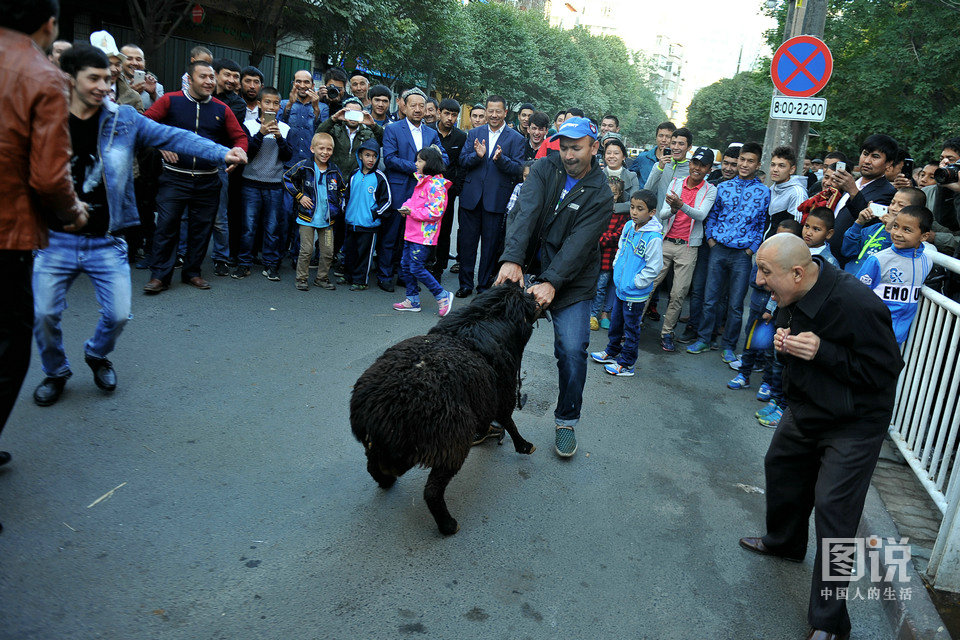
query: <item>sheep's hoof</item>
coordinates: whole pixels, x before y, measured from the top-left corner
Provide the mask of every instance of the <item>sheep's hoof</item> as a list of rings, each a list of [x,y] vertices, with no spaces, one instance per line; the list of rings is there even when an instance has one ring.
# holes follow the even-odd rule
[[[441,524],[442,523],[438,523],[438,528],[441,533],[446,536],[453,535],[457,533],[461,529],[459,524],[456,520],[452,519],[449,522]]]
[[[527,455],[532,454],[536,449],[535,444],[534,446],[531,442],[529,445],[529,449],[525,452]]]

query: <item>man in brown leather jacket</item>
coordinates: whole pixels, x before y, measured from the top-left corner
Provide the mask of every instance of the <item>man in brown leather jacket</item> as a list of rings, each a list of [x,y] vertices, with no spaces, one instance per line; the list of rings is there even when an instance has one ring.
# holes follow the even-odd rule
[[[69,229],[78,229],[86,223],[86,210],[75,194],[69,168],[70,157],[67,96],[68,86],[66,78],[47,58],[44,52],[56,40],[59,8],[57,0],[34,0],[23,2],[0,1],[0,113],[6,114],[0,121],[0,197],[5,205],[0,208],[0,298],[5,308],[0,317],[0,432],[12,409],[29,365],[33,320],[33,297],[31,285],[32,251],[47,245],[47,220],[56,215]],[[10,462],[10,454],[0,450],[0,465]]]

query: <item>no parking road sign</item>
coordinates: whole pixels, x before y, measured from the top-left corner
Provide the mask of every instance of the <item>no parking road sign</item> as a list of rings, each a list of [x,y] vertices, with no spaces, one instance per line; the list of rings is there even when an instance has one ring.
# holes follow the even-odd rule
[[[771,74],[774,85],[785,96],[803,98],[813,96],[825,87],[831,75],[833,67],[832,55],[825,43],[816,37],[803,35],[789,39],[778,48],[773,57],[771,67]]]

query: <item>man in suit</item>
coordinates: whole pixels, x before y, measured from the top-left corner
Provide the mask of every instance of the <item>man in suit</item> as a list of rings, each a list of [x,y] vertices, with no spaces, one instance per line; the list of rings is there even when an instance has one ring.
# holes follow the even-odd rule
[[[861,177],[857,180],[850,172],[851,167],[835,171],[835,179],[843,195],[837,205],[834,232],[833,236],[829,241],[831,253],[840,261],[841,267],[849,260],[843,256],[841,249],[844,234],[852,225],[861,211],[867,208],[870,202],[888,205],[897,189],[885,178],[886,170],[896,161],[898,153],[898,144],[892,137],[882,134],[875,134],[866,138],[861,147],[860,164]]]
[[[525,154],[526,140],[522,135],[505,125],[506,105],[504,98],[492,94],[485,102],[486,124],[470,130],[459,161],[466,174],[460,199],[458,245],[460,249],[461,263],[459,275],[460,287],[455,296],[462,298],[469,296],[474,289],[474,273],[478,244],[480,245],[480,262],[477,271],[477,290],[482,291],[490,287],[493,279],[496,260],[502,248],[505,229],[506,206],[514,186],[521,179]]]
[[[393,292],[395,288],[394,279],[402,252],[404,218],[396,210],[412,195],[416,182],[414,176],[416,169],[415,161],[418,152],[426,146],[437,145],[446,164],[448,158],[436,130],[427,126],[422,122],[425,110],[426,96],[419,88],[413,88],[404,92],[401,97],[404,103],[406,117],[385,126],[383,136],[383,158],[391,194],[391,204],[381,222],[381,233],[378,238],[378,286],[384,291]]]
[[[449,158],[448,166],[443,175],[453,183],[448,192],[447,206],[442,219],[436,250],[435,264],[430,271],[439,282],[449,260],[450,241],[456,205],[455,201],[461,190],[463,181],[463,171],[458,160],[466,142],[467,133],[455,126],[460,114],[461,106],[455,99],[447,98],[439,103],[439,115],[436,126],[441,143]]]

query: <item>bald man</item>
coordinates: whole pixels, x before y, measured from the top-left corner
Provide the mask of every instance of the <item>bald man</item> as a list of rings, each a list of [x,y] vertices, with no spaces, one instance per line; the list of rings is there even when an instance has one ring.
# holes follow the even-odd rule
[[[853,544],[870,481],[891,417],[898,375],[903,365],[887,306],[853,276],[824,262],[820,256],[812,257],[803,240],[791,234],[777,234],[762,244],[757,253],[757,284],[770,290],[778,306],[774,347],[784,364],[784,397],[787,406],[765,457],[767,534],[760,538],[741,538],[740,546],[757,553],[802,562],[806,553],[810,512],[816,507],[815,522],[817,546],[808,612],[809,640],[835,640],[847,638],[851,627],[845,600],[837,596],[837,587],[846,588],[849,581],[841,577],[842,563],[830,561],[829,572],[821,570],[824,538],[845,538]],[[827,557],[833,559],[837,544],[830,542]],[[864,588],[880,586],[865,583]]]

